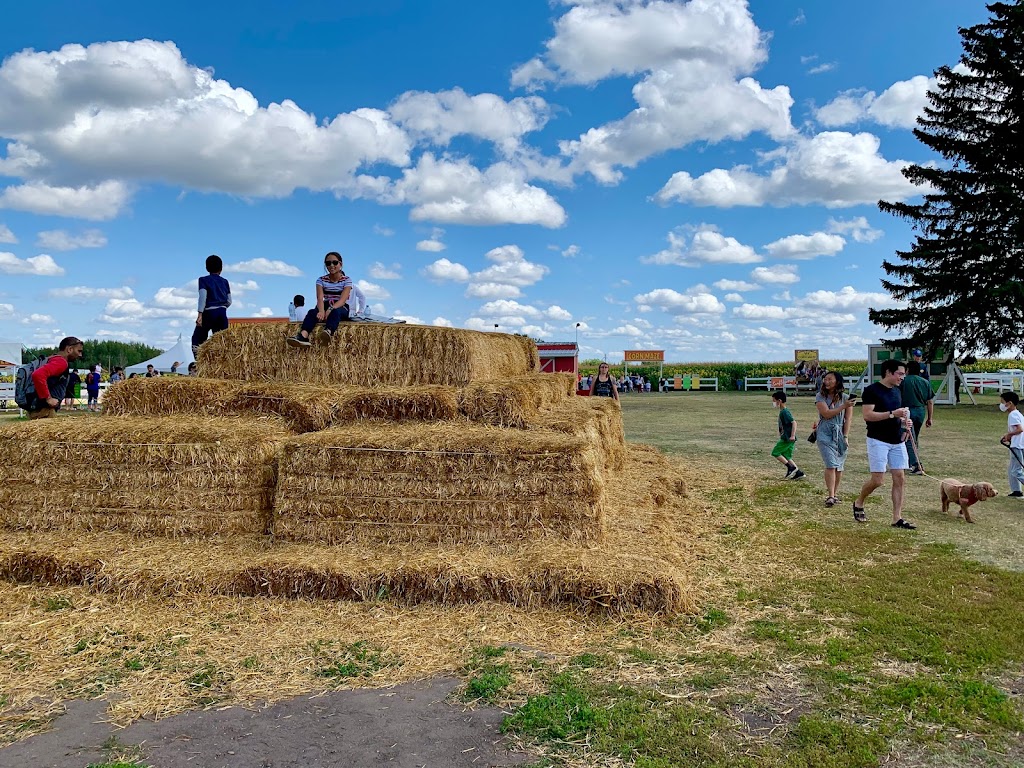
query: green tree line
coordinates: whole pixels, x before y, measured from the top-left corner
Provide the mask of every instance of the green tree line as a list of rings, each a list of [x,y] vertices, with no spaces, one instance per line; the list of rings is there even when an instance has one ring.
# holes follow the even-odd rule
[[[139,342],[122,342],[118,341],[89,339],[84,341],[84,354],[77,366],[84,368],[99,362],[107,372],[115,366],[130,366],[152,358],[160,354],[161,350]],[[57,353],[57,347],[26,347],[22,354],[22,362],[27,363],[41,356],[49,356]]]

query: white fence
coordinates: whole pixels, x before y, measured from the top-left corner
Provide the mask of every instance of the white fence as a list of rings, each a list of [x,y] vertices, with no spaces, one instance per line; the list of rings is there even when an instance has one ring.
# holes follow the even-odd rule
[[[1020,373],[1000,372],[1002,373],[964,373],[960,389],[982,394],[988,391],[996,393],[1004,391],[1013,391],[1024,395],[1024,374]],[[744,382],[744,390],[764,389],[768,391],[779,390],[790,392],[812,392],[815,386],[810,382],[797,383],[796,376],[778,376],[776,377],[745,377]],[[847,379],[845,383],[846,391],[860,393],[869,383],[866,377],[862,376],[855,379]]]
[[[816,390],[813,382],[798,382],[796,376],[776,376],[772,377],[744,377],[744,390],[764,389],[768,391],[781,390],[788,393],[792,392],[796,393],[803,392],[812,393]],[[845,384],[846,391],[859,391],[867,384],[866,377],[861,376],[854,379],[846,379]]]

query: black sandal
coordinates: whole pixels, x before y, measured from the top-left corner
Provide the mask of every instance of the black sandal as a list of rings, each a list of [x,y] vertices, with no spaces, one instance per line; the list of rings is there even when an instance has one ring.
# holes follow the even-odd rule
[[[861,507],[857,507],[856,503],[854,501],[853,508],[853,516],[856,522],[862,523],[866,523],[867,519],[865,509]]]
[[[902,518],[892,524],[892,527],[897,528],[908,530],[914,530],[918,527],[910,522]]]

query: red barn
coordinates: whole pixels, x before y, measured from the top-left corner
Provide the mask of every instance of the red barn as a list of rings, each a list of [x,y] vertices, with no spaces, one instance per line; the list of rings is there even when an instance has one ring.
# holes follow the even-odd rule
[[[566,372],[578,375],[578,345],[574,342],[538,342],[536,345],[538,350],[540,362],[540,371],[549,373]]]

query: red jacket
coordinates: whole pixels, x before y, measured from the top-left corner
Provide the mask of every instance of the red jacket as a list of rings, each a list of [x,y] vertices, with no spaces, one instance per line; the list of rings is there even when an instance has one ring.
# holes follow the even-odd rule
[[[54,355],[49,358],[45,364],[35,371],[32,375],[33,382],[36,395],[40,400],[44,401],[50,398],[49,381],[50,379],[64,375],[69,369],[69,365],[67,360],[64,356],[58,355]]]

